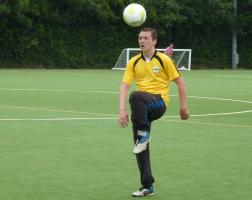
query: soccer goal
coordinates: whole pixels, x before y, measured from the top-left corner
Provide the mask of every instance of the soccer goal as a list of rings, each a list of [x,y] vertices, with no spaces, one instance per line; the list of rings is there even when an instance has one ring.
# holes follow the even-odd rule
[[[185,70],[190,71],[191,69],[191,49],[174,49],[172,59],[174,60],[176,67],[180,70]],[[115,65],[112,69],[124,70],[126,66],[126,65],[131,58],[139,53],[140,53],[140,48],[125,48],[127,49],[123,49]],[[163,52],[166,50],[164,49],[155,49],[158,51]]]

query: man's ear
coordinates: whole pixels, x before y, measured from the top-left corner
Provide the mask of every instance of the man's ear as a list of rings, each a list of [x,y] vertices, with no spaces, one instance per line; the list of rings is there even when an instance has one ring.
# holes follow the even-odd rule
[[[154,40],[154,45],[158,44],[157,43],[157,39]]]

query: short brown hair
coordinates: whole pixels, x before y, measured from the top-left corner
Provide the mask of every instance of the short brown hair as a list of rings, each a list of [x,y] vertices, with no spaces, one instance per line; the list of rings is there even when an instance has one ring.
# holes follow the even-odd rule
[[[158,37],[158,34],[156,30],[157,29],[151,28],[144,28],[140,31],[145,32],[151,32],[151,35],[153,40],[156,39],[157,41]]]

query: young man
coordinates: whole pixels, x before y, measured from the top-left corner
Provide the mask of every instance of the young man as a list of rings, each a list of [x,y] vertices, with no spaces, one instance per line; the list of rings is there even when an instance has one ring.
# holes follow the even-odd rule
[[[169,57],[162,53],[156,51],[155,47],[158,37],[156,30],[151,28],[143,28],[139,34],[139,45],[141,49],[141,53],[132,58],[127,65],[120,89],[120,110],[118,122],[120,126],[124,128],[128,125],[129,119],[126,107],[126,100],[128,95],[128,91],[133,80],[134,79],[136,81],[137,91],[132,92],[129,99],[131,110],[131,120],[133,129],[133,133],[135,145],[133,151],[136,155],[137,162],[140,173],[141,183],[142,187],[137,191],[132,194],[135,197],[140,197],[154,194],[153,186],[154,180],[151,169],[149,147],[151,125],[152,121],[160,118],[165,112],[169,99],[168,95],[169,89],[169,83],[173,81],[177,83],[180,103],[180,115],[182,120],[188,119],[189,115],[187,108],[186,93],[186,88],[183,79],[178,71]]]

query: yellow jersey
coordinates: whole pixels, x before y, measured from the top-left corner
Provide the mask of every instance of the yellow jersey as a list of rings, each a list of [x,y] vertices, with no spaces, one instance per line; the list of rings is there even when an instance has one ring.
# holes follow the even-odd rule
[[[135,80],[138,91],[142,91],[154,94],[160,94],[167,106],[169,99],[169,83],[173,80],[177,78],[181,75],[170,58],[161,52],[156,51],[152,57],[149,61],[144,58],[143,53],[140,53],[129,60],[128,64],[127,64],[123,79],[123,83],[131,84],[133,80]]]

